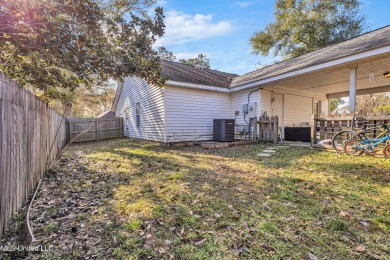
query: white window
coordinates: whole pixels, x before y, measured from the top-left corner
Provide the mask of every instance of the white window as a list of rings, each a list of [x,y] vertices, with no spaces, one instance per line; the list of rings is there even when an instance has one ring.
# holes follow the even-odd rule
[[[137,128],[140,128],[140,122],[141,124],[140,119],[140,104],[138,101],[136,104],[136,122]]]

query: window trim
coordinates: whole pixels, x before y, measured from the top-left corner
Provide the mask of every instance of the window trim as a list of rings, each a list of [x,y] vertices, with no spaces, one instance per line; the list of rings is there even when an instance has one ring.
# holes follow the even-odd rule
[[[136,109],[136,127],[139,128],[140,128],[141,123],[141,119],[140,114],[141,116],[140,106],[140,102],[137,102],[135,107]]]

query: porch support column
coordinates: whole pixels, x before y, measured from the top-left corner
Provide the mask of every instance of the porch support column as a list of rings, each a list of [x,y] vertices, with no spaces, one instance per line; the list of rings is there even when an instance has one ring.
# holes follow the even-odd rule
[[[357,76],[357,67],[350,69],[350,83],[349,102],[349,108],[350,112],[353,116],[355,115],[356,105],[356,94]]]

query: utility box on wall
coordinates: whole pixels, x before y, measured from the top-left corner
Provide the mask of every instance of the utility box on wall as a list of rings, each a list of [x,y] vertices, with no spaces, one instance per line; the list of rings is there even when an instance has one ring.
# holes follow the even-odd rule
[[[243,105],[243,114],[244,114],[246,118],[253,118],[257,117],[257,102],[253,102],[248,104]]]
[[[214,119],[213,122],[213,139],[214,141],[227,142],[233,142],[234,140],[235,126],[235,120],[233,119]]]

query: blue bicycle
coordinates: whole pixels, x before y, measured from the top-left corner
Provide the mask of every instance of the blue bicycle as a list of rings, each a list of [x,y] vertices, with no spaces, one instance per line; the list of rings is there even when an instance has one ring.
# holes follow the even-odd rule
[[[344,148],[345,152],[349,155],[356,156],[361,156],[364,152],[369,154],[373,152],[376,147],[381,144],[387,144],[390,139],[390,126],[386,124],[382,124],[377,126],[383,127],[384,131],[375,138],[371,139],[367,137],[367,131],[363,130],[356,133],[354,140],[350,140],[345,143]],[[383,151],[384,156],[388,158],[390,157],[390,144],[386,145]]]

